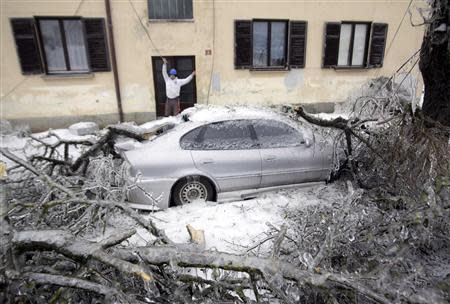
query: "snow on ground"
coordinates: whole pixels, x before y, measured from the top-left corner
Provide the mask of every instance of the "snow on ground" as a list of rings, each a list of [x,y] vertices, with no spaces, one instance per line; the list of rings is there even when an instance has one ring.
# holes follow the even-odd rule
[[[346,194],[337,184],[330,185],[320,185],[282,190],[262,194],[257,198],[248,200],[222,203],[200,202],[151,213],[144,213],[144,216],[154,221],[159,228],[164,230],[169,238],[178,243],[184,243],[189,242],[189,235],[186,228],[187,223],[191,225],[196,229],[204,230],[206,245],[206,249],[210,249],[234,253],[244,253],[247,247],[255,245],[267,236],[265,232],[269,230],[268,223],[278,228],[283,224],[292,225],[283,217],[286,211],[318,204],[331,204],[336,201],[343,199]],[[153,239],[144,229],[138,228],[137,233],[129,241],[142,246]],[[263,250],[268,250],[273,242],[267,242]]]
[[[31,155],[38,153],[38,151],[35,147],[38,143],[29,138],[15,133],[10,134],[4,134],[0,135],[0,148],[8,148],[10,152],[14,153],[15,155],[24,159]],[[68,129],[56,129],[32,134],[34,137],[42,140],[48,144],[53,144],[58,141],[58,137],[65,140],[89,140],[96,137],[93,135],[85,135],[83,136],[75,135]],[[74,159],[78,157],[81,151],[72,147],[69,152],[71,157]],[[6,163],[8,167],[15,164],[0,153],[0,160]],[[63,153],[64,148],[62,145],[57,149],[59,153]],[[57,135],[48,137],[50,133]]]

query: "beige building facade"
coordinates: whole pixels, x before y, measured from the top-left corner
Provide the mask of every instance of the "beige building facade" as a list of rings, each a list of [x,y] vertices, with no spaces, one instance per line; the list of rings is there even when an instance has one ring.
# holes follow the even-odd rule
[[[194,81],[181,95],[185,108],[195,103],[225,105],[237,104],[262,105],[306,103],[324,105],[340,102],[369,79],[380,76],[390,76],[404,62],[420,48],[424,28],[412,26],[406,13],[410,1],[396,0],[353,1],[265,0],[110,0],[112,32],[108,26],[105,1],[93,0],[72,1],[1,0],[1,118],[12,122],[29,124],[34,130],[66,126],[77,121],[95,121],[103,125],[119,121],[119,109],[113,73],[116,69],[124,119],[141,123],[163,115],[164,85],[160,78],[161,57],[167,57],[171,66],[186,74],[196,70]],[[417,6],[424,7],[424,1],[415,0],[409,8],[415,19]],[[117,67],[112,64],[111,34],[114,38]],[[103,28],[94,27],[95,21],[102,20]],[[413,75],[420,76],[415,67]],[[396,30],[405,14],[406,18]],[[29,50],[34,45],[34,52]]]

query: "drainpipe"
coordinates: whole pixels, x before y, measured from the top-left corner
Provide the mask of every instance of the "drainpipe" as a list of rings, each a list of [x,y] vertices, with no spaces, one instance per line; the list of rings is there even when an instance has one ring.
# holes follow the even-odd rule
[[[112,67],[114,78],[115,89],[120,122],[124,122],[124,115],[122,105],[121,95],[120,88],[118,71],[116,59],[115,45],[114,40],[113,28],[111,14],[110,0],[105,0],[105,5],[107,20],[107,25],[108,29],[109,39],[108,39],[111,52],[111,59]]]

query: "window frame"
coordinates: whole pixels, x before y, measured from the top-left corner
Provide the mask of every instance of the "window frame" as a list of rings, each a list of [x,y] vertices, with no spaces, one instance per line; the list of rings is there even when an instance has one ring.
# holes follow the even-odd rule
[[[34,16],[36,28],[37,28],[37,37],[40,51],[41,59],[43,63],[44,73],[47,75],[78,75],[93,74],[90,60],[90,56],[88,50],[88,44],[86,31],[83,17],[77,16]],[[40,21],[42,20],[57,20],[58,22],[61,38],[62,43],[65,62],[67,70],[65,71],[49,71],[47,61],[45,50],[45,46],[42,35]],[[83,38],[87,62],[88,71],[75,71],[71,70],[70,61],[67,44],[66,36],[64,30],[64,20],[80,20],[82,24]]]
[[[192,18],[151,18],[150,15],[150,0],[145,1],[147,2],[148,18],[149,22],[154,23],[176,22],[193,22],[195,21],[194,16],[194,0],[191,0],[192,4]]]
[[[270,19],[256,18],[251,20],[251,35],[252,47],[251,51],[252,53],[251,60],[251,64],[250,71],[283,71],[289,69],[289,58],[288,60],[289,52],[289,40],[290,24],[289,19]],[[286,26],[284,43],[285,47],[284,53],[285,59],[285,64],[280,66],[273,66],[269,65],[262,67],[256,67],[254,64],[253,51],[254,45],[253,32],[253,28],[254,22],[266,22],[268,23],[267,48],[267,56],[268,64],[270,64],[271,56],[271,36],[272,22],[284,22]]]
[[[373,22],[369,21],[340,21],[341,29],[343,24],[348,24],[352,25],[350,39],[349,51],[347,55],[348,65],[340,65],[336,64],[335,69],[363,69],[367,68],[367,63],[368,55],[370,44],[370,39],[372,26]],[[352,60],[353,54],[355,27],[359,24],[363,24],[367,25],[366,33],[366,37],[364,46],[364,50],[363,65],[352,65]],[[339,57],[340,42],[337,51]]]

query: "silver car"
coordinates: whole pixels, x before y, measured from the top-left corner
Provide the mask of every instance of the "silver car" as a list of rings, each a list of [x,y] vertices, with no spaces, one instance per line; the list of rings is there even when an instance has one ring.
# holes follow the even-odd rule
[[[131,174],[138,177],[137,187],[129,192],[129,200],[135,208],[149,209],[156,205],[160,209],[190,203],[197,200],[218,201],[249,197],[258,192],[302,183],[324,181],[329,178],[332,156],[332,145],[319,146],[309,128],[302,128],[295,122],[278,115],[239,115],[234,114],[229,117],[211,118],[205,121],[187,121],[181,123],[138,148],[124,153],[124,157],[131,166]]]

